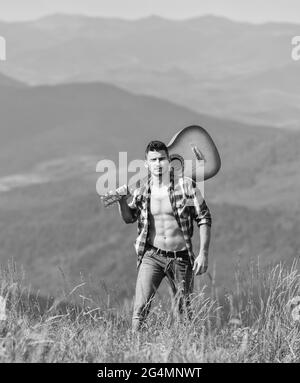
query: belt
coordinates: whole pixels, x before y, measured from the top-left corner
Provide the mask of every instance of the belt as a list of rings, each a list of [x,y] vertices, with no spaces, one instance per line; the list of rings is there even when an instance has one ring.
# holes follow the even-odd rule
[[[188,256],[188,252],[187,250],[175,251],[169,251],[158,248],[152,245],[147,243],[147,247],[150,248],[154,249],[156,252],[156,254],[162,255],[162,256],[175,259],[179,257],[179,258],[186,257]]]

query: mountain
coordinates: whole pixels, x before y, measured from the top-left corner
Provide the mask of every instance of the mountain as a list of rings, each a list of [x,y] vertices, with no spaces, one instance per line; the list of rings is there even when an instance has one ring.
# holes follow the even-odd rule
[[[291,60],[291,38],[299,33],[299,25],[284,23],[255,24],[235,22],[221,17],[205,16],[187,20],[169,20],[154,16],[133,21],[74,15],[63,15],[58,14],[33,21],[1,24],[1,32],[6,39],[9,50],[9,59],[1,64],[0,72],[33,85],[73,82],[108,82],[133,92],[151,95],[178,103],[201,113],[252,123],[287,128],[299,129],[299,88],[296,80],[300,74],[300,64]]]
[[[96,192],[96,181],[101,174],[95,172],[97,162],[102,159],[112,159],[118,164],[118,151],[128,151],[128,161],[138,158],[143,159],[145,146],[150,139],[161,139],[167,143],[177,131],[188,125],[197,124],[207,129],[216,143],[222,158],[221,172],[205,184],[205,198],[213,214],[213,238],[211,248],[210,274],[216,268],[216,286],[229,289],[234,282],[234,269],[236,262],[245,266],[259,257],[262,265],[283,260],[290,261],[299,255],[299,188],[300,132],[274,129],[266,126],[254,126],[200,114],[186,108],[158,98],[134,94],[105,83],[83,84],[79,83],[19,88],[0,86],[0,113],[2,120],[0,128],[0,258],[2,265],[12,258],[25,269],[28,281],[35,289],[56,295],[67,281],[69,291],[81,282],[82,277],[93,280],[90,293],[96,295],[106,290],[102,280],[120,298],[132,296],[136,270],[133,243],[136,233],[136,226],[122,224],[117,208],[104,209]],[[195,249],[200,244],[195,233]]]
[[[300,133],[291,131],[285,132],[262,126],[253,126],[228,120],[223,120],[194,112],[186,108],[157,98],[133,94],[106,83],[78,84],[16,88],[0,88],[0,113],[3,122],[0,128],[1,139],[0,146],[0,176],[4,177],[34,171],[35,166],[51,160],[76,158],[83,156],[92,156],[97,159],[108,158],[118,162],[118,152],[123,151],[128,152],[128,162],[135,158],[143,159],[143,150],[149,140],[159,138],[167,143],[176,132],[186,126],[194,124],[201,125],[209,131],[220,150],[222,161],[222,172],[214,179],[208,182],[206,187],[209,194],[218,201],[230,201],[250,207],[282,204],[282,208],[290,208],[290,198],[294,201],[293,209],[299,206],[298,197],[299,178],[298,165],[300,158]],[[90,170],[94,173],[97,160]]]
[[[10,77],[4,75],[0,73],[0,88],[6,87],[15,88],[25,87],[28,86],[24,83],[20,81],[14,79]]]

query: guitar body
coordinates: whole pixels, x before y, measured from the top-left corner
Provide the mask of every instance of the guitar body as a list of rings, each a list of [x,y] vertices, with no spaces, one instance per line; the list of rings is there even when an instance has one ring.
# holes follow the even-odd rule
[[[190,178],[197,183],[211,178],[217,174],[221,166],[221,160],[217,148],[208,132],[203,128],[197,125],[191,125],[181,130],[176,134],[173,137],[167,145],[170,157],[171,165],[173,167],[175,176],[180,177],[184,176]],[[116,190],[116,194],[108,194],[102,197],[105,207],[109,206],[120,199],[124,194],[129,197],[133,192],[136,187],[136,184],[132,185],[125,185]],[[147,175],[140,180],[141,181],[147,179]]]
[[[172,165],[174,162],[174,169],[178,171],[180,166],[184,169],[184,176],[191,178],[194,180],[201,181],[211,178],[220,170],[221,164],[221,160],[217,148],[208,132],[203,128],[196,125],[185,127],[175,135],[173,137],[168,144],[168,148]],[[184,160],[188,166],[184,166]]]

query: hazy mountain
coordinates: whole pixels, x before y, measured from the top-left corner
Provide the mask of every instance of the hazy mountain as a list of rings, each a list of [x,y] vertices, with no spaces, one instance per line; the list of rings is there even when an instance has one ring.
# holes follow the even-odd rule
[[[6,87],[15,88],[15,87],[19,88],[21,87],[25,87],[28,86],[24,83],[20,81],[18,81],[10,77],[6,76],[2,74],[0,74],[0,86],[1,88]],[[3,93],[3,90],[2,91]]]
[[[29,22],[1,23],[1,33],[7,39],[8,57],[6,62],[1,63],[0,71],[20,80],[33,84],[70,82],[103,81],[112,83],[135,92],[152,95],[167,99],[191,108],[198,112],[216,115],[220,117],[290,128],[299,128],[299,90],[297,79],[300,74],[300,64],[291,60],[291,38],[299,33],[299,25],[284,23],[251,24],[234,22],[220,17],[207,16],[181,21],[169,20],[154,16],[133,21],[58,14]]]
[[[24,266],[28,279],[35,289],[54,294],[63,286],[62,268],[72,287],[80,282],[80,272],[86,277],[90,274],[98,284],[92,292],[99,293],[102,287],[99,281],[103,280],[115,289],[117,296],[131,296],[135,277],[135,259],[133,244],[136,233],[136,225],[126,225],[121,222],[116,206],[106,210],[101,205],[96,190],[96,182],[99,175],[95,171],[97,161],[104,158],[117,160],[118,151],[128,151],[128,159],[143,158],[143,151],[148,140],[157,138],[168,142],[177,131],[190,124],[198,124],[206,128],[216,142],[222,158],[222,168],[218,175],[206,183],[205,198],[211,208],[214,222],[210,270],[211,274],[215,263],[217,286],[229,288],[234,281],[233,269],[236,262],[246,265],[259,255],[262,265],[280,260],[289,261],[298,255],[299,243],[299,186],[300,134],[261,126],[253,126],[199,114],[183,107],[154,97],[136,95],[104,83],[15,88],[0,86],[0,114],[3,121],[0,128],[0,175],[0,227],[0,258],[2,263],[11,258]],[[195,249],[198,243],[195,233]]]
[[[201,125],[209,131],[220,150],[222,158],[222,172],[214,179],[208,182],[207,189],[212,198],[221,201],[233,201],[248,206],[275,205],[280,201],[286,208],[291,197],[298,207],[298,196],[299,178],[298,165],[300,157],[299,148],[300,133],[294,132],[285,132],[262,126],[252,126],[228,120],[223,120],[199,114],[185,108],[157,98],[132,94],[108,84],[96,83],[94,84],[77,84],[16,88],[0,88],[0,112],[3,122],[0,129],[1,138],[0,145],[0,174],[4,177],[22,173],[32,173],[35,166],[47,161],[84,156],[93,156],[100,159],[109,158],[117,161],[119,151],[128,151],[128,159],[143,158],[143,150],[149,140],[159,138],[167,143],[176,132],[186,126],[194,124]],[[90,171],[94,173],[97,159]]]

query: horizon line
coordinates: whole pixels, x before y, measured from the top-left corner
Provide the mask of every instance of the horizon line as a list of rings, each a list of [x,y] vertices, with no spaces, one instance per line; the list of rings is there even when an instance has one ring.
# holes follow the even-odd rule
[[[47,18],[60,16],[69,17],[79,17],[93,19],[97,19],[116,20],[128,22],[134,22],[155,18],[167,21],[181,22],[185,22],[208,17],[221,19],[229,21],[235,23],[255,25],[276,24],[280,24],[299,25],[300,21],[298,22],[291,21],[285,20],[275,20],[255,21],[243,20],[231,18],[227,16],[214,13],[208,13],[191,16],[180,18],[167,17],[154,13],[137,17],[132,18],[115,16],[97,15],[92,15],[85,13],[59,12],[55,12],[53,13],[48,13],[32,18],[9,20],[0,18],[0,23],[12,24],[21,23],[26,23],[39,21]]]

